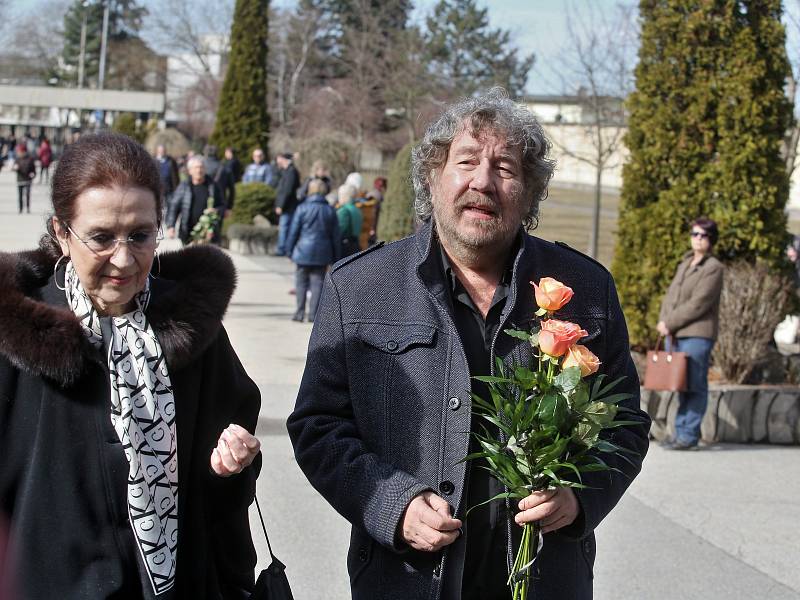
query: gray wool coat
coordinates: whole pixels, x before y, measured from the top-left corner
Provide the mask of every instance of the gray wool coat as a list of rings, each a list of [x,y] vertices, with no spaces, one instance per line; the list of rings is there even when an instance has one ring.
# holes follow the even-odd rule
[[[396,533],[409,500],[424,490],[434,490],[448,500],[460,519],[467,509],[465,488],[466,464],[459,462],[468,452],[471,415],[470,380],[466,356],[449,309],[444,278],[432,252],[438,247],[429,222],[415,236],[339,261],[328,276],[309,345],[306,368],[288,428],[298,463],[314,487],[353,525],[347,563],[354,600],[460,599],[465,546],[464,537],[437,553],[418,552],[405,545]],[[521,233],[520,249],[514,263],[512,289],[503,312],[500,328],[530,328],[537,308],[529,281],[549,275],[574,288],[575,296],[559,315],[580,324],[589,334],[583,341],[604,362],[601,370],[612,378],[627,377],[620,387],[635,396],[625,404],[636,412],[625,416],[638,424],[613,429],[613,441],[631,450],[631,463],[613,458],[608,461],[621,472],[588,473],[583,480],[593,488],[576,492],[582,511],[573,525],[545,536],[536,576],[534,597],[538,600],[592,598],[592,570],[595,554],[594,529],[615,505],[638,472],[648,446],[649,417],[639,410],[639,383],[629,350],[626,326],[610,274],[598,264],[571,249]],[[500,332],[493,344],[493,354],[507,361],[532,359],[530,346]]]

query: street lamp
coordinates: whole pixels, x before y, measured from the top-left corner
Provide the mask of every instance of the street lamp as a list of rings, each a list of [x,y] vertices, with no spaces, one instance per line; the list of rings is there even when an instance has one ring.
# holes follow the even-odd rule
[[[104,89],[104,81],[107,46],[108,25],[109,19],[109,0],[103,0],[104,9],[101,42],[101,47],[99,67],[99,72],[98,87],[100,90]]]
[[[90,3],[89,0],[84,0],[81,4],[82,12],[82,21],[80,43],[80,49],[78,71],[78,88],[84,88],[85,63],[86,37],[87,23],[87,8]]]

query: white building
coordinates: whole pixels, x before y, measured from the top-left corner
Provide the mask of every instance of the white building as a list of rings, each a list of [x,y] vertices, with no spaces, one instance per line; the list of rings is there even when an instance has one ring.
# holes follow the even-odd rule
[[[536,114],[553,143],[553,155],[558,164],[553,180],[554,185],[569,186],[594,186],[596,173],[594,166],[578,160],[569,154],[578,154],[591,156],[596,152],[591,140],[595,130],[586,124],[591,121],[591,114],[585,114],[586,108],[576,96],[533,96],[523,99],[523,104]],[[619,191],[622,186],[622,165],[627,158],[627,149],[620,143],[619,149],[610,160],[611,167],[603,172],[602,187],[608,191]],[[786,209],[800,211],[800,167],[792,174],[789,201]],[[608,127],[605,132],[606,136],[615,137],[620,130],[616,127]]]

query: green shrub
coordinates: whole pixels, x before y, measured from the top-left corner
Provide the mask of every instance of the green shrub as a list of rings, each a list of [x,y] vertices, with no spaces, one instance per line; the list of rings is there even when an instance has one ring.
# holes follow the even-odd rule
[[[624,167],[618,234],[612,267],[634,345],[647,346],[654,340],[660,302],[684,253],[690,248],[688,224],[697,217],[707,216],[718,222],[721,237],[714,250],[722,260],[744,259],[751,263],[761,260],[777,272],[785,267],[782,255],[787,241],[785,207],[790,186],[779,147],[791,119],[791,108],[782,89],[789,71],[779,0],[744,0],[736,2],[688,2],[684,0],[660,0],[640,2],[642,31],[635,91],[628,100],[629,127],[625,143],[631,155]]]
[[[234,206],[230,217],[226,219],[224,223],[252,225],[254,217],[259,214],[269,219],[272,224],[277,222],[276,216],[273,209],[276,195],[275,189],[268,185],[260,182],[236,183],[236,193]]]
[[[388,241],[399,240],[415,232],[414,190],[410,180],[411,149],[413,145],[409,143],[398,153],[391,166],[388,178],[388,185],[382,205],[379,220],[377,234],[378,239]]]

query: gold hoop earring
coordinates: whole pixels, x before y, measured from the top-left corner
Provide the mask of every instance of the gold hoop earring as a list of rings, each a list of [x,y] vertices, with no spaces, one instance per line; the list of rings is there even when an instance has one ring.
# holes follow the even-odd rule
[[[63,292],[66,288],[66,275],[65,278],[64,287],[59,286],[57,279],[57,271],[62,260],[65,259],[69,260],[69,257],[66,255],[62,255],[55,264],[53,272],[54,274],[53,276],[54,282],[57,288]]]

